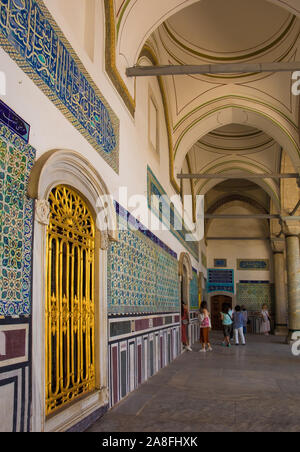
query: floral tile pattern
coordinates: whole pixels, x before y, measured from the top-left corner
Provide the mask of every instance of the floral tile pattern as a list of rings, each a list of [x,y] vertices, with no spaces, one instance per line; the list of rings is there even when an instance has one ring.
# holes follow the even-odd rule
[[[178,312],[180,307],[179,301],[180,297],[179,291],[178,263],[176,254],[169,249],[149,231],[134,231],[130,230],[119,230],[119,243],[111,243],[108,256],[108,308],[109,314],[142,314],[157,313]],[[127,219],[127,212],[119,207],[119,224],[125,226]]]
[[[0,125],[0,316],[9,316],[29,315],[31,311],[31,282],[32,260],[32,233],[33,201],[27,198],[26,194],[28,178],[35,159],[35,150],[12,132],[5,125]]]

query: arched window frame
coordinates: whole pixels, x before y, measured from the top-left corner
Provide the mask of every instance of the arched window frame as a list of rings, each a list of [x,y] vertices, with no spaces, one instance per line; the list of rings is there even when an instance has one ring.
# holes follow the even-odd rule
[[[190,311],[190,283],[193,278],[192,263],[190,255],[187,253],[181,253],[179,261],[179,273],[181,284],[183,283],[184,271],[184,267],[186,271],[187,282],[186,280],[186,292],[184,298],[187,302],[187,306]]]
[[[43,155],[36,163],[32,171],[29,182],[28,191],[29,197],[35,200],[33,259],[32,327],[32,431],[65,431],[77,424],[97,410],[105,410],[109,402],[107,346],[108,342],[107,319],[107,253],[109,245],[109,240],[117,241],[117,221],[112,199],[104,182],[97,172],[87,160],[76,152],[67,150],[53,150]],[[47,227],[49,223],[49,205],[48,201],[51,190],[58,185],[66,185],[72,188],[85,198],[93,213],[96,227],[95,242],[95,304],[96,308],[95,317],[95,343],[96,389],[91,395],[87,395],[73,404],[47,419],[45,415],[45,307]],[[97,215],[100,208],[105,208],[107,213],[107,221],[104,221],[104,215]]]

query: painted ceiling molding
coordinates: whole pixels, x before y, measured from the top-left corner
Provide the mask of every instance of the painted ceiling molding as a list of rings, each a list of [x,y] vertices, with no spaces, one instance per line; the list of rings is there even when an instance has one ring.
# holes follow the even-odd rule
[[[300,170],[300,150],[298,144],[298,129],[297,134],[286,124],[270,114],[256,108],[255,100],[251,99],[252,105],[241,105],[235,104],[221,105],[199,116],[181,130],[174,147],[174,168],[181,168],[181,163],[185,157],[187,148],[191,149],[193,145],[208,133],[214,130],[218,127],[217,122],[219,115],[223,114],[223,125],[231,123],[241,123],[242,119],[240,117],[241,114],[245,115],[244,124],[247,115],[247,120],[246,124],[254,127],[258,127],[258,120],[263,128],[269,130],[262,130],[276,140],[288,153],[292,160],[296,170]]]
[[[118,36],[118,49],[130,66],[134,66],[137,62],[141,50],[152,33],[173,15],[198,2],[198,0],[132,0],[130,1],[121,3],[121,12],[119,7],[119,18],[117,26],[120,32]],[[295,0],[268,0],[266,1],[282,8],[299,17],[300,17],[300,7],[295,7]],[[136,23],[136,27],[132,27],[133,23]]]
[[[284,43],[286,40],[290,31],[294,28],[297,22],[297,18],[294,16],[288,18],[288,22],[283,31],[276,34],[274,39],[269,42],[257,46],[250,51],[247,49],[237,52],[232,52],[230,56],[220,56],[220,54],[229,52],[211,52],[207,49],[202,49],[190,43],[187,46],[187,41],[175,31],[167,21],[162,26],[170,41],[188,54],[208,62],[228,62],[249,61],[262,55],[266,56],[276,48],[280,44]],[[296,32],[296,40],[298,37],[300,32]],[[167,49],[166,43],[165,45]]]
[[[174,169],[173,146],[173,142],[171,124],[171,120],[169,112],[167,95],[164,86],[163,77],[157,77],[157,78],[162,98],[163,105],[164,109],[168,140],[169,156],[169,171],[170,181],[176,193],[180,194],[180,187],[175,178],[174,177]],[[149,45],[145,45],[143,48],[139,58],[140,59],[144,57],[146,58],[155,66],[159,64],[158,59],[153,49]]]
[[[298,131],[298,126],[291,118],[286,115],[280,110],[275,107],[271,104],[260,100],[260,99],[251,98],[251,97],[233,94],[217,97],[207,102],[203,103],[191,111],[182,118],[175,124],[173,129],[175,133],[181,126],[186,121],[193,115],[202,109],[209,107],[214,104],[221,101],[227,100],[248,101],[256,104],[262,107],[270,108],[273,112],[278,114],[291,125],[294,129]]]
[[[114,0],[104,0],[105,12],[105,26],[106,30],[105,49],[105,65],[106,71],[114,86],[124,102],[131,115],[134,117],[136,105],[135,100],[130,94],[128,89],[117,68],[116,63],[116,25],[115,21]]]
[[[248,204],[256,209],[263,214],[267,214],[269,213],[267,209],[261,204],[256,200],[245,195],[236,194],[232,194],[221,198],[214,202],[214,204],[209,207],[206,212],[206,213],[210,214],[214,214],[215,211],[226,204],[236,201],[244,202],[244,203]]]
[[[191,178],[190,182],[192,198],[192,214],[193,222],[196,223],[196,206],[195,189],[194,184],[192,179]],[[187,153],[186,158],[189,173],[192,173],[192,168],[189,156]]]
[[[230,175],[236,171],[240,172],[243,171],[244,175],[244,179],[247,180],[247,174],[259,174],[258,167],[259,166],[255,165],[247,164],[247,162],[241,161],[228,161],[221,164],[213,166],[207,170],[207,174],[224,174],[224,181],[230,179]],[[281,203],[280,200],[279,187],[270,181],[263,180],[259,180],[255,183],[260,186],[270,197],[273,201],[275,207],[279,212]],[[221,182],[219,178],[218,180],[207,180],[204,182],[200,181],[196,188],[196,194],[207,194],[209,190],[213,188]],[[246,165],[244,166],[238,166],[240,165]]]

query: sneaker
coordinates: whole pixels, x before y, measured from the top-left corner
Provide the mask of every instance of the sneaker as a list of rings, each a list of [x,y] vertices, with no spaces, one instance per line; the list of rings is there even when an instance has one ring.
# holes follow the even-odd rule
[[[234,344],[237,346],[239,346],[239,344]]]
[[[231,348],[231,344],[229,344],[228,343],[227,348]]]
[[[206,353],[206,349],[204,348],[203,348],[198,352],[202,353]]]
[[[213,351],[212,347],[209,347],[207,351],[212,352]]]
[[[189,346],[187,346],[186,349],[187,351],[192,352],[192,348]]]

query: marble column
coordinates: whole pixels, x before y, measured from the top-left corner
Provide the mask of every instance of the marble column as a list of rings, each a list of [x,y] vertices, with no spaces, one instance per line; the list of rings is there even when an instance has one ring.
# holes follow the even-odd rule
[[[291,221],[290,224],[286,223],[285,231],[286,237],[287,266],[288,286],[288,303],[289,325],[289,339],[295,331],[300,331],[300,256],[299,235],[300,231],[298,225]]]
[[[272,244],[274,267],[275,295],[275,335],[282,336],[287,336],[288,334],[287,316],[288,308],[288,303],[286,290],[285,277],[285,258],[284,254],[285,248],[285,240],[273,239]]]

